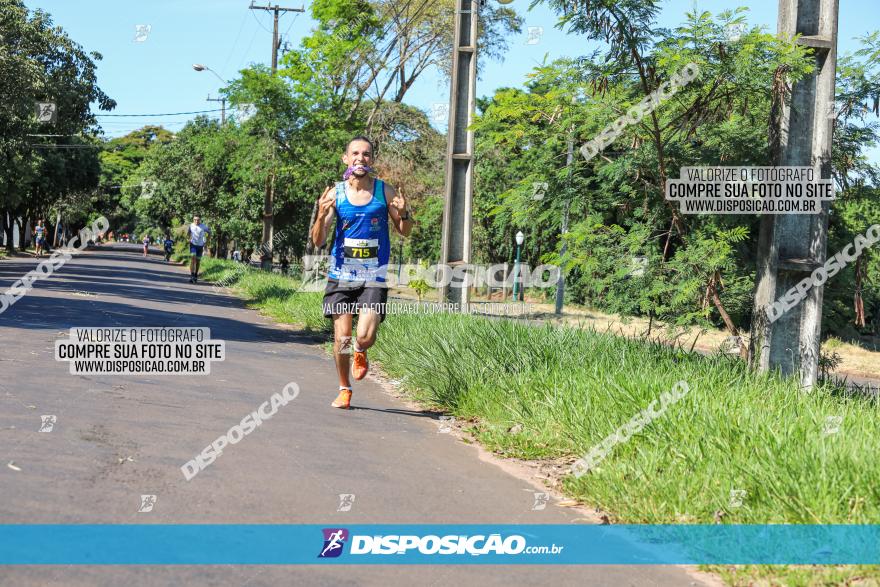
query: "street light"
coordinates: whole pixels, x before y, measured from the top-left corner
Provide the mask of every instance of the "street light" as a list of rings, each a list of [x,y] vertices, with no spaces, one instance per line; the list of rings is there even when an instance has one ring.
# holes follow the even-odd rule
[[[515,236],[516,243],[517,245],[514,272],[514,281],[513,300],[517,302],[519,291],[520,258],[521,248],[524,241],[524,234],[519,230]]]
[[[213,70],[207,66],[202,64],[193,64],[192,67],[196,72],[209,71],[215,75],[218,79],[226,85],[230,84]],[[213,99],[209,96],[206,101],[221,102],[221,124],[225,124],[225,113],[226,99],[225,97],[221,98]]]
[[[205,65],[201,64],[193,64],[192,67],[195,71],[200,72],[205,71],[209,71],[216,76],[219,80],[225,84],[228,84],[229,82],[221,77],[220,75],[209,67]]]

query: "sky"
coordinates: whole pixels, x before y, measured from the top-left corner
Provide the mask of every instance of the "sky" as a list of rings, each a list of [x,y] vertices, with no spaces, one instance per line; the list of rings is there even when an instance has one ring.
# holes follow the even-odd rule
[[[223,83],[209,71],[197,72],[191,67],[195,63],[205,64],[225,79],[233,79],[240,69],[252,63],[270,63],[273,16],[265,10],[248,10],[249,0],[24,0],[29,9],[42,9],[86,50],[103,54],[97,70],[99,87],[118,103],[113,116],[99,115],[99,121],[107,136],[118,136],[147,124],[160,124],[173,131],[179,130],[192,115],[170,116],[166,114],[219,109],[220,103],[206,101],[207,96],[215,97]],[[496,88],[521,85],[530,71],[545,58],[584,55],[596,47],[577,35],[567,35],[554,27],[558,18],[542,4],[529,11],[530,0],[512,0],[507,6],[516,9],[524,18],[523,34],[512,36],[504,62],[488,61],[477,85],[478,96],[490,96]],[[764,26],[771,32],[776,31],[777,3],[772,0],[667,0],[658,24],[670,28],[683,22],[685,13],[694,9],[716,13],[739,6],[749,7],[748,23]],[[839,30],[841,55],[858,47],[855,39],[880,28],[879,0],[841,0]],[[448,104],[449,88],[436,72],[427,71],[407,94],[405,102],[431,113],[433,103]],[[274,0],[281,6],[307,9],[305,13],[284,12],[279,22],[283,40],[296,47],[313,25],[306,6],[298,0]],[[150,26],[144,40],[135,41],[138,25]],[[871,159],[880,164],[880,149],[871,150]],[[163,117],[129,117],[124,115],[157,113]],[[258,5],[272,4],[261,0]]]

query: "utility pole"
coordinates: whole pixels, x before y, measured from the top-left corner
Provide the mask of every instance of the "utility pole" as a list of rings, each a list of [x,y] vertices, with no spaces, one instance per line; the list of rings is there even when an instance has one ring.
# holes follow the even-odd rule
[[[274,191],[275,173],[274,165],[267,178],[264,201],[262,247],[261,269],[272,271],[273,253]],[[251,0],[250,10],[264,10],[273,12],[274,18],[271,58],[271,70],[273,75],[277,72],[278,52],[280,46],[279,31],[279,14],[285,12],[304,12],[304,8],[288,8],[277,5],[258,6]],[[272,142],[273,148],[273,164],[275,144],[273,136]]]
[[[474,131],[469,129],[473,120],[475,107],[478,19],[478,0],[456,0],[450,94],[445,192],[441,253],[441,265],[444,269],[470,263],[471,255]],[[440,288],[440,301],[460,304],[459,308],[463,313],[468,311],[470,275],[466,274],[463,279],[455,279],[448,285]]]
[[[288,8],[277,5],[258,6],[254,4],[254,0],[252,0],[249,9],[254,10],[264,10],[273,12],[274,20],[272,46],[271,58],[272,74],[276,73],[277,69],[277,62],[278,50],[280,46],[279,31],[279,14],[285,12],[304,12],[304,8]]]
[[[568,172],[568,185],[566,186],[561,231],[562,242],[560,252],[560,258],[564,260],[567,250],[567,243],[564,239],[568,231],[569,216],[571,199],[570,195],[571,185],[572,168],[574,160],[574,128],[572,127],[569,132],[569,136],[567,142],[567,151],[566,164]],[[564,302],[564,274],[560,266],[557,284],[555,303],[555,314],[561,316]]]
[[[210,94],[205,101],[221,102],[221,124],[225,124],[226,117],[225,119],[226,97],[218,98],[211,98]]]
[[[56,212],[56,217],[52,248],[57,248],[59,245],[59,230],[61,223],[62,216],[60,206]]]
[[[824,200],[820,213],[812,215],[764,215],[761,220],[753,320],[751,329],[750,360],[759,370],[779,370],[785,375],[797,375],[803,388],[809,389],[815,385],[818,375],[823,294],[823,286],[815,286],[810,289],[805,300],[771,323],[765,309],[798,282],[825,263],[827,255],[827,231],[830,202]],[[831,178],[831,159],[833,120],[828,115],[834,105],[839,0],[779,0],[778,34],[789,39],[800,33],[798,43],[814,49],[815,71],[792,86],[791,101],[782,106],[779,142],[774,164],[781,166],[812,166],[825,179]]]

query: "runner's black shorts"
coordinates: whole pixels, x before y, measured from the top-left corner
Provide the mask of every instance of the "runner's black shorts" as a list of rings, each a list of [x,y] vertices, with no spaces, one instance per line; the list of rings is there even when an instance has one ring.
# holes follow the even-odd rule
[[[333,279],[328,279],[323,300],[323,313],[326,318],[331,318],[335,314],[355,314],[361,309],[365,307],[371,308],[379,314],[380,322],[384,321],[388,292],[388,288],[383,286],[367,285],[361,282],[343,282]]]

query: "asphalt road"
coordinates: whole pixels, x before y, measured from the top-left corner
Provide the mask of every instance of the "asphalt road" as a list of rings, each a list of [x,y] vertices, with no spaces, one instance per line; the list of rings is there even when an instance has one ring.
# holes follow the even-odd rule
[[[550,504],[543,510],[533,510],[538,486],[485,459],[476,448],[439,431],[437,415],[413,409],[371,379],[356,384],[352,411],[329,408],[337,389],[333,363],[315,340],[246,309],[240,300],[207,284],[190,285],[186,269],[167,264],[157,255],[142,259],[133,244],[130,251],[97,249],[79,255],[0,315],[0,514],[4,523],[257,523],[341,525],[363,523],[587,523],[582,511]],[[269,585],[292,584],[325,585],[701,585],[704,579],[681,567],[547,566],[378,566],[57,566],[0,567],[0,585]],[[226,340],[226,361],[213,363],[209,376],[71,376],[67,363],[54,360],[54,342],[71,327],[210,327],[212,338]],[[300,385],[299,396],[188,482],[179,467],[291,381]],[[37,260],[20,257],[0,262],[0,286],[3,290],[35,266]],[[152,512],[137,512],[144,494],[157,496]],[[57,416],[52,432],[39,432],[42,414]],[[350,511],[339,511],[340,494],[356,495]]]

